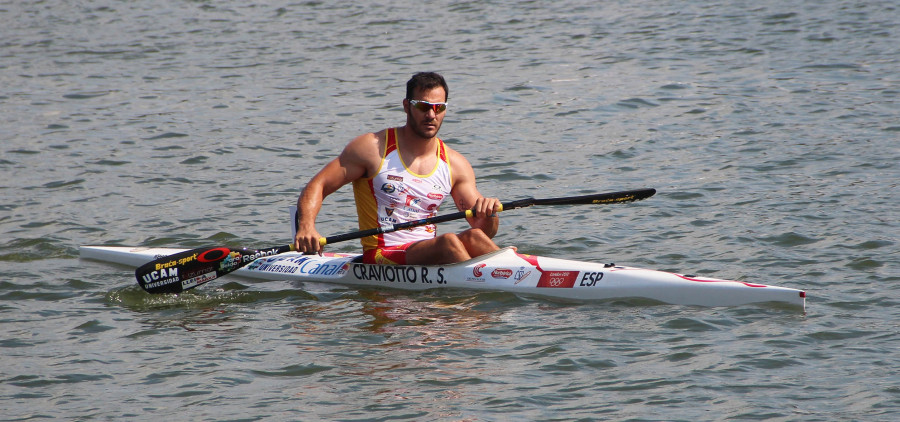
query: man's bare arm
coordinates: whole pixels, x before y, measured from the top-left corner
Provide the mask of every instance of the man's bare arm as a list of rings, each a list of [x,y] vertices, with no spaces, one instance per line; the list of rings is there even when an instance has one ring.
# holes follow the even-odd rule
[[[453,187],[451,193],[458,210],[463,211],[472,208],[475,212],[475,216],[467,219],[471,227],[480,229],[491,239],[497,232],[499,225],[497,214],[501,207],[500,201],[495,198],[484,198],[477,189],[475,175],[470,163],[461,155],[450,149],[450,162],[452,167],[453,181]]]
[[[380,157],[378,150],[379,140],[375,134],[369,133],[356,138],[347,145],[338,157],[331,161],[318,173],[313,177],[303,190],[297,202],[298,212],[298,231],[295,235],[294,246],[299,251],[307,253],[319,253],[323,250],[318,240],[322,237],[315,228],[315,220],[320,211],[323,199],[343,186],[367,175],[374,159]]]

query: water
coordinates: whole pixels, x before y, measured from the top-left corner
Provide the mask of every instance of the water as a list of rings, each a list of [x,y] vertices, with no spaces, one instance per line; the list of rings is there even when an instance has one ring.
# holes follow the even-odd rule
[[[47,2],[0,1],[0,173],[0,348],[1,419],[165,420],[896,420],[900,414],[898,265],[898,49],[900,13],[893,1],[706,2],[482,1],[438,5],[398,2],[249,4],[235,1]],[[404,122],[399,103],[409,75],[420,70],[439,70],[449,79],[451,106],[441,136],[473,162],[483,193],[507,199],[561,196],[647,187],[659,189],[656,197],[630,206],[539,208],[504,213],[498,242],[530,253],[664,269],[807,289],[808,313],[776,306],[700,308],[625,301],[570,305],[497,293],[441,292],[414,293],[253,282],[228,277],[179,296],[149,296],[136,287],[130,269],[78,260],[79,244],[193,246],[212,244],[272,246],[288,241],[286,210],[312,175],[352,137]],[[346,188],[327,199],[318,227],[324,235],[355,230],[352,196]],[[351,241],[333,250],[355,251]]]

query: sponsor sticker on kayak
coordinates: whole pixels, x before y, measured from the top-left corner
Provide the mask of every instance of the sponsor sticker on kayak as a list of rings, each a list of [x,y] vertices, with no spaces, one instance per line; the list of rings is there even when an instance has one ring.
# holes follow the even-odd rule
[[[540,279],[536,287],[543,288],[572,288],[576,281],[580,271],[546,271],[541,274]]]
[[[511,269],[497,268],[498,269],[494,269],[491,273],[491,276],[495,279],[506,279],[510,278],[513,274],[513,272]]]
[[[529,270],[526,271],[526,267],[520,267],[518,271],[516,271],[514,279],[515,279],[515,283],[513,284],[518,284],[528,277],[532,272],[533,271]]]
[[[484,274],[482,270],[488,265],[482,263],[478,263],[480,264],[475,265],[472,271],[472,276],[468,276],[465,281],[485,282]]]
[[[251,271],[273,273],[294,274],[320,276],[324,276],[336,278],[342,276],[348,272],[350,268],[349,263],[352,257],[329,257],[307,256],[280,256],[258,259],[245,268]]]

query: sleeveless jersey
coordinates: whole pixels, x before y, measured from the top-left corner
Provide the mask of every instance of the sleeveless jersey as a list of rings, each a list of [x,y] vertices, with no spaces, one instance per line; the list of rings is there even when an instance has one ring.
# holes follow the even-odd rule
[[[357,179],[353,184],[360,230],[367,230],[381,226],[417,220],[435,216],[439,207],[445,198],[449,196],[452,187],[450,166],[444,143],[438,138],[437,163],[430,173],[421,175],[413,173],[405,165],[398,150],[396,128],[386,129],[386,142],[380,167],[377,173],[370,178]],[[431,224],[363,238],[361,242],[364,250],[402,245],[411,242],[434,238],[436,234],[436,226]]]

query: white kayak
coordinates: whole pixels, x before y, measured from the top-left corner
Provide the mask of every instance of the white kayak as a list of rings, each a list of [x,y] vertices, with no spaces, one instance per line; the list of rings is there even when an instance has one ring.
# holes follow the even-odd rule
[[[770,302],[785,303],[805,308],[805,291],[749,282],[699,277],[617,265],[584,262],[521,254],[509,247],[464,262],[448,265],[423,266],[413,265],[371,265],[359,263],[359,254],[326,253],[322,256],[291,252],[261,257],[231,274],[251,279],[333,283],[337,284],[415,290],[442,288],[500,291],[525,295],[583,301],[629,298],[641,298],[676,305],[731,306]],[[79,254],[83,258],[137,267],[158,258],[181,252],[186,249],[127,247],[82,246]]]

